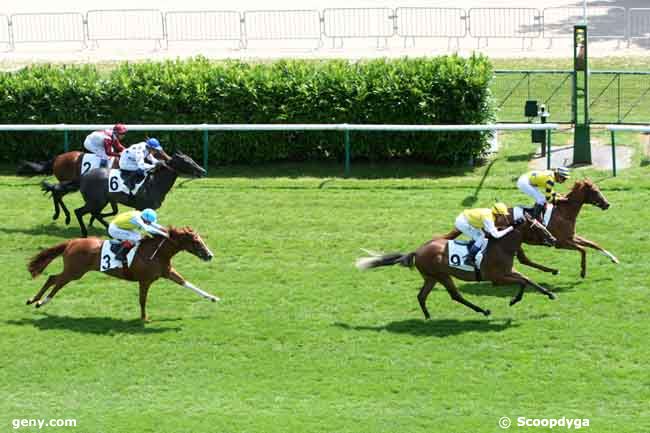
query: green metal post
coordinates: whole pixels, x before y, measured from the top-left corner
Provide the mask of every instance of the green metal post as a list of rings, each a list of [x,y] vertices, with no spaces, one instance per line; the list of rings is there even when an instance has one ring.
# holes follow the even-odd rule
[[[547,130],[547,144],[546,142],[547,150],[546,154],[547,158],[547,170],[550,170],[551,168],[551,130]]]
[[[208,149],[209,145],[208,130],[204,130],[203,133],[203,167],[206,171],[207,173],[208,169]]]
[[[68,131],[66,130],[64,130],[64,152],[68,152],[69,148],[69,138]]]
[[[345,170],[344,168],[345,177],[349,177],[350,173],[350,131],[346,129],[344,132],[345,155]]]
[[[574,57],[573,106],[574,140],[573,163],[582,163],[591,164],[590,124],[589,105],[589,71],[588,48],[588,37],[586,25],[576,25],[574,28]]]
[[[617,117],[619,125],[622,121],[621,116],[621,73],[617,74],[618,78],[618,85],[617,94],[618,92],[617,99]]]
[[[616,148],[615,139],[615,132],[613,129],[611,132],[612,158],[612,168],[613,176],[616,177],[616,155],[615,146]]]

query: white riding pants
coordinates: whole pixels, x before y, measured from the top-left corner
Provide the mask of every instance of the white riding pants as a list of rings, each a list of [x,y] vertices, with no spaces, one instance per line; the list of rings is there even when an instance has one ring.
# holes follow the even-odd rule
[[[544,195],[537,188],[530,184],[529,178],[525,174],[519,177],[517,182],[517,186],[519,189],[521,191],[534,199],[536,204],[544,205],[546,203],[546,199]]]
[[[90,136],[85,139],[84,144],[85,149],[94,154],[98,156],[100,159],[107,160],[109,159],[108,155],[107,155],[104,147],[103,142],[99,143],[95,139],[94,141],[92,136]]]
[[[486,240],[486,236],[482,230],[474,227],[470,224],[465,215],[461,213],[457,218],[455,222],[455,227],[459,230],[464,234],[469,237],[475,242],[475,246],[482,249],[485,244]]]
[[[124,240],[128,240],[134,243],[138,242],[142,239],[142,235],[139,232],[120,228],[116,225],[114,223],[110,223],[108,228],[108,232],[111,237],[115,239],[123,241]]]

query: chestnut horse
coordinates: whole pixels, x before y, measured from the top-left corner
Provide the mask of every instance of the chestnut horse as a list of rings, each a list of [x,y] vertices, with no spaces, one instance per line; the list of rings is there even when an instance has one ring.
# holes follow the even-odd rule
[[[441,283],[446,289],[452,299],[486,316],[490,315],[490,310],[486,310],[468,301],[460,294],[451,277],[466,281],[477,281],[486,280],[490,281],[495,285],[518,284],[520,288],[518,293],[511,299],[510,306],[514,305],[522,299],[525,287],[530,285],[553,300],[556,295],[513,269],[514,258],[525,236],[530,232],[544,239],[551,244],[555,243],[555,238],[541,223],[526,216],[524,222],[515,227],[511,232],[499,239],[490,239],[480,267],[480,275],[449,266],[449,258],[447,242],[458,235],[453,231],[444,236],[432,239],[413,252],[407,254],[399,253],[393,253],[358,259],[356,265],[358,269],[364,270],[370,268],[399,264],[408,268],[416,267],[424,279],[424,283],[418,295],[418,301],[426,319],[430,318],[426,303],[427,296],[437,282]]]
[[[183,229],[169,228],[169,239],[161,237],[146,238],[141,243],[129,269],[119,268],[104,272],[112,276],[130,281],[138,281],[141,319],[147,321],[146,307],[147,295],[150,285],[161,277],[165,278],[194,291],[203,297],[216,302],[219,298],[203,291],[184,279],[171,264],[171,258],[181,251],[186,251],[206,261],[210,261],[214,256],[197,232],[188,227]],[[35,303],[38,308],[50,302],[57,292],[70,281],[77,280],[90,271],[99,271],[101,251],[103,240],[98,238],[76,238],[62,243],[42,251],[31,259],[28,265],[28,269],[34,279],[41,274],[51,261],[62,254],[64,265],[62,273],[51,275],[36,295],[27,301],[27,305]],[[44,299],[40,300],[50,286],[54,287]]]

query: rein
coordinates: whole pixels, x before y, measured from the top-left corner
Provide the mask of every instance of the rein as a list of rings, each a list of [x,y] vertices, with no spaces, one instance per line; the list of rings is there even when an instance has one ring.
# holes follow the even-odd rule
[[[162,246],[163,244],[167,239],[168,238],[163,238],[163,240],[161,241],[156,249],[149,259],[151,262],[156,255]]]

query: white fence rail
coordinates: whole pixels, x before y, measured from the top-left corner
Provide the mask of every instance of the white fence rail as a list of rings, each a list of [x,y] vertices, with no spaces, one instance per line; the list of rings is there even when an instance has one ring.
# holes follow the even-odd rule
[[[526,123],[502,124],[429,125],[364,124],[344,124],[152,124],[126,125],[130,131],[145,131],[150,132],[159,131],[203,131],[203,167],[208,170],[208,132],[213,131],[339,131],[344,133],[345,159],[345,175],[348,176],[350,172],[350,159],[351,148],[350,131],[383,132],[387,131],[398,132],[439,132],[462,131],[510,131],[543,130],[548,131],[547,142],[548,155],[547,164],[550,169],[550,135],[552,130],[558,129],[560,125],[555,123],[535,124]],[[100,124],[0,124],[0,131],[28,132],[35,131],[64,131],[64,150],[67,151],[68,139],[68,131],[87,131],[109,129],[114,125]]]

